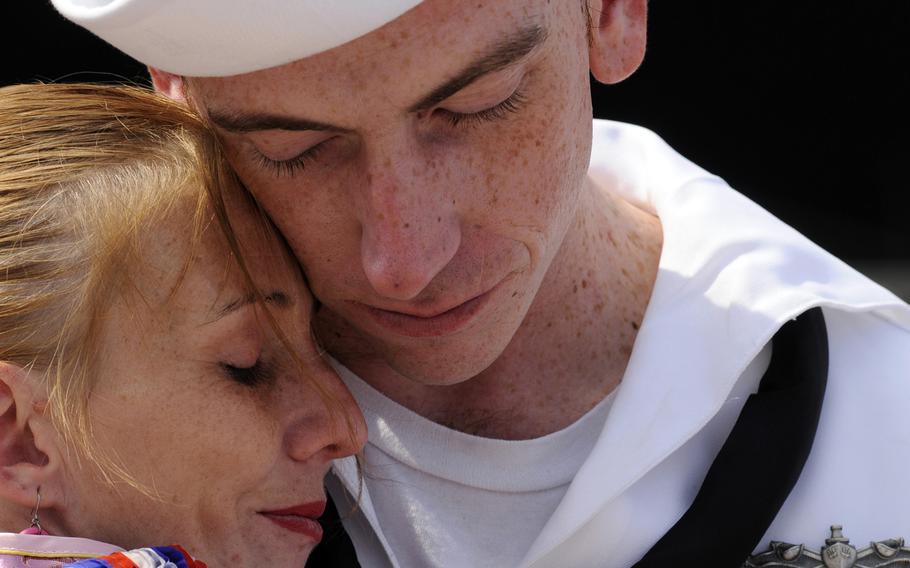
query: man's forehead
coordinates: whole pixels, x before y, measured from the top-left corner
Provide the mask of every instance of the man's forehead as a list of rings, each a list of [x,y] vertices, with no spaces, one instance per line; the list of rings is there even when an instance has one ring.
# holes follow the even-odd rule
[[[408,112],[418,112],[431,109],[484,77],[511,67],[526,58],[546,40],[547,30],[534,24],[517,30],[462,67],[460,71],[432,89],[415,95],[413,101],[405,107]],[[271,130],[304,131],[345,131],[350,129],[342,125],[332,124],[298,116],[291,109],[285,112],[256,107],[246,108],[215,101],[203,101],[206,106],[206,113],[212,122],[224,130],[235,133],[244,133]],[[297,93],[285,92],[293,98]]]
[[[503,0],[489,3],[489,9],[480,10],[472,3],[426,0],[417,8],[377,30],[343,46],[281,66],[238,76],[192,80],[201,87],[198,92],[206,106],[226,110],[241,108],[291,113],[292,108],[275,108],[276,100],[289,99],[318,101],[323,97],[340,92],[347,94],[350,103],[363,96],[373,103],[376,97],[411,99],[429,93],[446,81],[487,59],[508,58],[516,59],[546,39],[549,18],[544,3],[528,3],[514,9],[512,0]]]

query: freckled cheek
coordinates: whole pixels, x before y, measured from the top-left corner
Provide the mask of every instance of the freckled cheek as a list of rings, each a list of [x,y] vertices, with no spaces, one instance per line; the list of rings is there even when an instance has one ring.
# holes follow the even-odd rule
[[[551,129],[549,121],[539,121],[532,116],[520,122],[518,126],[497,139],[496,149],[485,153],[481,171],[478,175],[480,199],[474,201],[483,204],[478,209],[488,223],[510,225],[530,230],[547,232],[562,210],[573,204],[579,183],[579,165],[575,143],[568,137],[565,129]]]
[[[358,287],[363,279],[360,260],[361,248],[361,230],[359,222],[354,216],[338,217],[324,214],[326,208],[298,206],[289,210],[288,220],[283,223],[279,223],[279,227],[286,237],[296,257],[301,264],[306,275],[308,285],[314,296],[324,301],[337,295],[344,296],[347,290]]]
[[[350,258],[350,250],[356,250],[357,227],[356,220],[351,214],[352,208],[347,188],[347,181],[344,177],[338,178],[337,174],[317,175],[302,175],[292,179],[276,179],[261,175],[242,177],[247,186],[288,241],[298,259],[309,269],[316,269],[328,259]]]
[[[169,395],[136,397],[102,394],[104,398],[90,410],[101,447],[115,452],[129,473],[141,483],[154,483],[157,488],[188,503],[196,502],[203,493],[237,494],[252,488],[272,468],[282,444],[273,419],[249,393],[236,392],[232,385],[197,390],[181,385],[163,384],[156,387]],[[164,463],[195,464],[193,468],[161,468]]]

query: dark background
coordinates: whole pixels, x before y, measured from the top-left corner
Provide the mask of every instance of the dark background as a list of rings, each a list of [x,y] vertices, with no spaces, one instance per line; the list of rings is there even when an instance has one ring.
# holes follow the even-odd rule
[[[592,85],[596,116],[642,124],[658,132],[683,154],[719,176],[829,250],[855,264],[904,295],[910,293],[910,182],[906,181],[910,150],[908,101],[910,97],[910,2],[904,0],[756,2],[739,0],[651,0],[649,49],[644,65],[633,77],[616,86]],[[35,80],[148,80],[143,67],[57,15],[46,0],[5,2],[0,10],[1,84]]]

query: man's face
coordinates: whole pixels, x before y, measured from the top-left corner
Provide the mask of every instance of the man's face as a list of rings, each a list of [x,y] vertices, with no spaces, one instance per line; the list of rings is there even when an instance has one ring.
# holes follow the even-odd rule
[[[454,384],[478,374],[500,356],[522,323],[576,213],[590,152],[591,109],[588,82],[586,23],[580,2],[511,0],[477,3],[431,0],[375,32],[333,50],[280,67],[235,77],[191,79],[191,95],[220,129],[234,167],[283,232],[306,271],[312,290],[323,304],[322,337],[337,353],[379,358],[401,374],[426,384]]]

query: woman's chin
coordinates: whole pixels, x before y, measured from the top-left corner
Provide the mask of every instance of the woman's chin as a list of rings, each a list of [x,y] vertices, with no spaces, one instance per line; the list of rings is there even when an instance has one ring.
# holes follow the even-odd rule
[[[211,567],[228,566],[235,568],[259,568],[265,566],[272,568],[302,568],[318,542],[308,535],[300,534],[277,525],[271,521],[263,519],[263,523],[258,523],[254,531],[246,532],[235,539],[230,539],[227,547],[218,547],[216,543],[191,548],[191,543],[186,545],[187,551],[196,558]]]
[[[215,554],[208,556],[193,556],[198,560],[204,562],[210,567],[229,566],[233,568],[260,568],[266,566],[270,568],[300,568],[305,565],[314,547],[310,546],[304,551],[294,554],[282,553],[271,550],[264,555],[249,555],[241,553]]]
[[[187,550],[197,561],[203,562],[211,568],[221,567],[242,568],[261,568],[266,566],[270,568],[302,568],[306,563],[314,547],[310,546],[305,549],[294,553],[270,549],[264,552],[240,551],[224,551],[210,552]]]

